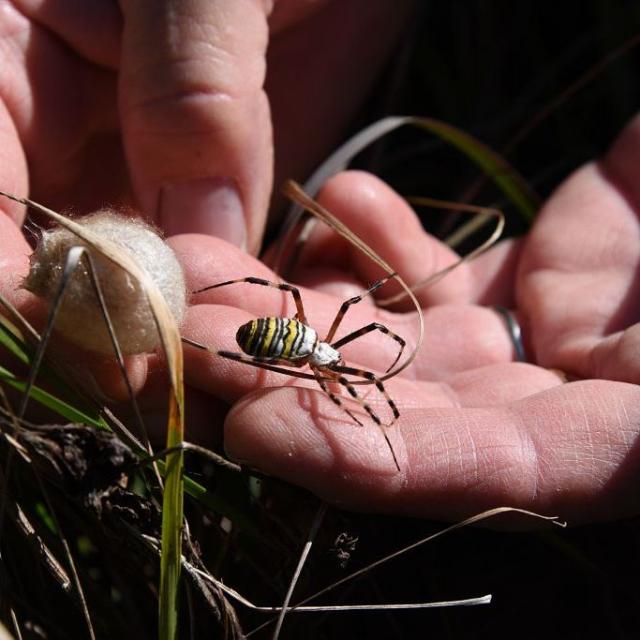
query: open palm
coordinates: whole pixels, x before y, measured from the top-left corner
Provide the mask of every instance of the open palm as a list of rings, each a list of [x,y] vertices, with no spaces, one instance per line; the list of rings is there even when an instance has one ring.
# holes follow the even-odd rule
[[[603,160],[580,169],[553,195],[524,241],[506,241],[419,295],[425,312],[425,342],[413,365],[385,385],[400,408],[401,419],[388,431],[402,469],[397,471],[377,427],[369,421],[359,428],[314,385],[189,348],[186,359],[188,383],[234,405],[225,422],[225,446],[232,457],[306,487],[334,503],[361,509],[451,518],[499,505],[526,507],[578,521],[609,518],[636,511],[638,502],[632,481],[638,466],[636,443],[640,422],[639,355],[637,276],[640,248],[637,212],[640,196],[633,172],[640,155],[640,119],[631,124]],[[455,255],[424,232],[406,204],[379,181],[365,174],[347,173],[332,179],[319,199],[412,283],[451,262]],[[382,275],[373,264],[327,231],[313,236],[298,272],[307,316],[320,335],[327,330],[341,302]],[[234,338],[238,326],[255,316],[294,316],[292,301],[282,293],[247,283],[198,294],[185,322],[183,334],[217,349],[238,351]],[[182,258],[191,290],[245,274],[278,280],[263,264],[216,239],[192,235],[173,238],[173,246]],[[376,320],[415,344],[417,329],[415,312],[387,312],[364,300],[349,311],[337,337]],[[383,372],[395,356],[397,345],[382,334],[369,334],[343,349],[347,362]],[[504,321],[491,305],[513,307],[523,327],[530,364],[516,362]],[[384,422],[386,403],[376,392],[360,387]]]

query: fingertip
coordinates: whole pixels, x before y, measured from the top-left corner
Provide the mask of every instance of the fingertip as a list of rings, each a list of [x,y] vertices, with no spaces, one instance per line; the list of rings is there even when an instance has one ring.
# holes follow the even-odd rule
[[[175,253],[182,266],[188,290],[192,292],[228,279],[250,275],[272,279],[276,276],[265,267],[263,263],[249,255],[237,247],[219,238],[200,234],[182,234],[168,238],[167,242]],[[193,299],[194,304],[208,301],[208,294],[204,293]]]
[[[638,186],[637,173],[634,169],[640,159],[640,115],[635,115],[618,136],[602,160],[602,164],[611,179],[623,190],[636,210],[640,206],[640,190]]]
[[[63,371],[69,375],[79,386],[90,394],[107,403],[129,403],[143,388],[147,379],[148,365],[148,354],[143,354],[124,356],[123,361],[127,379],[114,356],[108,356],[88,351],[71,343],[55,332],[47,346],[47,356],[60,365]],[[45,309],[41,307],[40,314]]]
[[[0,189],[9,195],[14,195],[25,198],[28,192],[28,170],[26,156],[15,125],[6,105],[0,99]],[[0,218],[4,218],[4,213],[16,225],[21,225],[25,217],[26,207],[6,197],[2,196],[0,200]],[[0,229],[0,239],[4,240],[13,231]]]
[[[246,251],[247,247],[247,230],[242,201],[234,180],[222,178],[197,178],[192,180],[164,185],[161,190],[158,217],[159,224],[168,237],[179,234],[196,233],[218,237]]]
[[[90,371],[98,388],[107,401],[118,403],[127,403],[132,401],[132,394],[134,398],[143,388],[146,380],[148,368],[148,357],[144,355],[137,355],[124,357],[124,364],[128,381],[127,383],[117,362],[110,360],[93,360],[89,355],[83,367]]]
[[[640,383],[640,324],[636,323],[622,331],[616,332],[598,341],[590,348],[586,348],[589,354],[588,361],[589,368],[594,377],[638,384]]]
[[[263,88],[268,30],[264,5],[243,0],[196,0],[189,3],[153,3],[123,2],[124,30],[120,93],[120,105],[127,153],[136,194],[144,211],[163,225],[168,234],[191,232],[212,234],[254,252],[260,245],[272,183],[272,143],[269,107]]]
[[[455,263],[458,259],[457,255],[434,237],[425,232],[419,218],[404,198],[375,176],[361,171],[345,171],[329,179],[318,196],[318,202],[337,217],[395,269],[410,286]],[[419,291],[418,298],[422,304],[431,304],[467,300],[469,296],[470,280],[468,272],[464,265],[448,275],[445,282]],[[350,247],[351,265],[365,284],[380,278],[382,272],[379,266],[360,250]],[[386,298],[402,291],[397,283],[389,282],[376,296],[380,298]],[[314,250],[312,238],[306,260],[323,260],[322,252],[327,243],[325,233],[324,243],[320,250]]]

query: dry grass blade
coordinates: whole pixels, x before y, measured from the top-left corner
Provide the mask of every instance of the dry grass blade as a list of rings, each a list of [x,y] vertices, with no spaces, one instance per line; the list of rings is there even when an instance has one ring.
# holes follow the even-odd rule
[[[156,452],[152,455],[145,458],[140,459],[139,466],[151,463],[164,457],[170,453],[180,450],[186,452],[190,451],[196,453],[223,468],[236,473],[242,473],[241,466],[206,448],[184,440],[181,444],[174,447]]]
[[[417,603],[364,604],[354,605],[319,605],[311,606],[295,605],[287,607],[286,613],[308,613],[362,610],[370,611],[387,610],[410,610],[434,608],[442,608],[462,606],[475,606],[489,604],[492,598],[490,594],[482,596],[457,600]],[[264,613],[281,613],[282,607],[277,606],[258,606],[227,585],[217,580],[207,573],[194,567],[189,567],[185,560],[185,569],[198,575],[206,581],[214,585],[237,602],[251,610]],[[268,621],[259,627],[246,634],[248,638],[275,620]]]
[[[75,590],[87,627],[89,637],[94,640],[95,634],[84,592],[75,564],[71,549],[55,510],[52,504],[38,470],[34,465],[29,465],[32,471],[41,495],[55,526],[57,535],[67,560]],[[39,554],[43,559],[45,566],[62,587],[64,591],[68,590],[71,582],[60,564],[41,541],[35,530],[20,507],[16,504],[13,510],[14,521],[30,542],[35,545]],[[0,512],[0,533],[2,533],[5,510],[9,505],[11,514],[11,507],[9,499],[8,480],[14,453],[13,445],[9,450],[5,467],[5,473],[0,473],[0,487],[4,487],[1,493],[2,501]],[[11,413],[3,391],[1,399],[5,402],[7,412],[11,414],[11,422],[14,429],[18,428],[19,418]],[[12,445],[15,441],[11,438],[7,438],[5,433],[5,439]],[[19,453],[24,456],[23,450]]]
[[[345,142],[320,165],[305,184],[304,189],[313,196],[330,177],[347,168],[354,157],[372,144],[393,131],[406,126],[416,127],[436,136],[459,151],[470,161],[480,168],[486,178],[491,179],[525,218],[531,219],[539,206],[539,198],[520,174],[501,156],[469,134],[444,122],[431,118],[424,118],[409,116],[389,116],[371,124]],[[286,278],[294,267],[303,246],[310,234],[315,220],[306,220],[296,235],[296,230],[303,221],[303,206],[295,200],[285,220],[282,230],[276,243],[277,249],[270,264],[272,269]],[[287,263],[283,265],[285,252],[292,247]]]
[[[59,585],[63,591],[67,592],[71,590],[71,580],[61,564],[38,534],[36,529],[20,505],[9,498],[9,492],[4,474],[0,470],[0,487],[4,487],[3,494],[2,516],[0,520],[0,527],[6,511],[11,519],[29,542],[36,553],[41,559],[48,572]],[[1,433],[8,443],[13,447],[28,461],[28,455],[19,442],[7,433]],[[17,417],[4,408],[2,412],[8,414],[13,428],[18,424]],[[9,406],[4,392],[0,386],[3,403]]]
[[[410,203],[436,208],[450,209],[459,212],[466,212],[478,214],[478,216],[474,221],[474,226],[465,228],[465,235],[473,232],[478,227],[483,226],[485,221],[490,218],[496,218],[496,227],[489,237],[479,246],[447,267],[414,284],[410,288],[414,293],[439,281],[464,263],[473,260],[491,248],[500,238],[504,229],[505,217],[503,213],[497,209],[457,203],[422,197],[409,198]],[[389,306],[407,298],[407,292],[401,292],[394,296],[377,301],[380,306]],[[451,236],[446,243],[451,246],[460,242],[463,238]]]
[[[28,199],[19,197],[0,191],[0,195],[37,210],[77,236],[88,245],[137,280],[142,287],[152,311],[162,348],[166,356],[171,388],[169,399],[169,416],[167,430],[167,448],[177,447],[183,440],[184,424],[183,355],[179,329],[165,300],[155,283],[130,255],[115,243],[99,236],[77,223],[46,207]],[[179,449],[167,456],[162,521],[162,544],[159,616],[161,637],[171,639],[177,634],[177,609],[180,568],[182,520],[183,516],[183,482],[182,478],[183,452]]]
[[[327,210],[320,205],[307,194],[302,189],[296,182],[288,180],[283,187],[283,193],[293,201],[302,206],[317,218],[322,221],[357,248],[385,271],[387,275],[391,276],[399,283],[413,303],[417,313],[419,328],[418,337],[413,350],[406,359],[389,372],[378,379],[382,381],[390,379],[408,367],[414,360],[422,344],[424,332],[424,321],[421,307],[411,289],[389,264],[380,257],[374,250]],[[369,380],[360,383],[371,383]]]
[[[86,624],[89,637],[95,640],[95,633],[83,588],[75,564],[71,549],[45,487],[39,472],[35,466],[30,466],[43,499],[54,522],[59,540],[61,544],[70,569],[73,583]],[[1,496],[0,513],[0,536],[2,536],[5,511],[9,502],[9,483],[15,448],[11,446],[8,452],[4,473],[0,474],[0,486],[4,486]],[[70,582],[61,566],[50,553],[45,552],[46,547],[38,545],[38,549],[47,569],[59,580],[62,585],[66,585]],[[18,526],[32,543],[40,540],[35,534],[35,530],[31,525],[20,507],[16,504],[16,517]],[[15,428],[19,426],[20,417],[12,413],[7,399],[2,389],[2,399],[6,411],[10,416],[11,425]],[[29,389],[25,387],[25,395]],[[69,587],[63,586],[64,591]],[[11,443],[11,439],[6,440]]]
[[[371,571],[377,567],[413,550],[427,543],[454,531],[502,514],[511,513],[521,514],[530,517],[552,522],[554,525],[564,527],[565,523],[559,522],[556,516],[545,516],[524,509],[509,507],[498,507],[481,513],[454,524],[436,533],[426,537],[378,560],[354,572],[306,598],[291,608],[296,609],[350,581],[362,575]],[[248,636],[260,630],[269,624],[273,623],[275,619],[271,619],[253,630]],[[473,604],[481,604],[488,603],[485,599],[491,596],[484,596],[480,598],[481,602],[473,602]],[[472,603],[468,601],[453,601],[455,602]],[[406,608],[406,605],[397,605],[402,608]],[[447,603],[443,606],[455,606]],[[427,608],[421,605],[415,608]]]
[[[273,635],[273,640],[278,640],[285,616],[289,609],[289,604],[293,595],[294,590],[305,563],[311,550],[312,545],[321,524],[327,511],[327,503],[322,503],[317,512],[312,523],[311,527],[294,573],[281,608],[281,611],[276,622],[276,626]]]
[[[40,339],[39,334],[27,320],[4,295],[0,293],[0,304],[9,315],[12,322],[19,328],[26,338],[32,344],[36,344]]]
[[[213,609],[216,611],[223,609],[225,613],[225,622],[228,626],[227,629],[231,633],[224,636],[232,639],[245,637],[239,625],[235,612],[229,603],[222,595],[224,593],[232,595],[236,592],[225,587],[225,585],[214,578],[202,567],[202,563],[197,559],[195,564],[188,559],[185,555],[181,555],[181,561],[182,567],[188,577],[193,580],[193,585],[196,586],[204,582],[214,589],[213,595],[216,599],[216,603],[211,603]],[[141,534],[140,539],[144,544],[156,554],[160,554],[160,541],[153,537],[146,534]],[[240,595],[239,601],[245,600]],[[185,545],[188,550],[190,545]]]
[[[69,592],[71,588],[71,580],[61,564],[56,558],[48,547],[37,533],[35,528],[26,515],[18,503],[9,503],[7,509],[9,516],[19,528],[25,536],[41,559],[46,569],[63,591]]]

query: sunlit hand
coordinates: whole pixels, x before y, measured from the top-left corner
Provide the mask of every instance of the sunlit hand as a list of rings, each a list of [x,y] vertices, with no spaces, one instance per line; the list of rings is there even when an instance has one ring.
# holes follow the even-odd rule
[[[233,404],[225,423],[225,446],[231,457],[306,487],[333,503],[357,509],[453,518],[503,504],[558,515],[573,522],[611,518],[637,512],[638,434],[640,430],[640,347],[637,298],[640,227],[637,220],[640,197],[636,173],[640,160],[640,122],[638,118],[623,133],[603,160],[580,169],[552,196],[524,241],[507,241],[420,294],[425,314],[425,342],[412,366],[385,386],[400,408],[401,418],[388,432],[402,469],[398,473],[378,429],[369,420],[360,428],[311,382],[306,383],[187,347],[186,368],[189,384]],[[319,200],[389,261],[411,283],[451,263],[456,256],[424,232],[409,207],[383,184],[366,174],[347,173],[330,180]],[[382,275],[372,262],[325,230],[312,238],[298,273],[308,319],[320,333],[327,330],[341,302]],[[240,284],[196,295],[183,329],[184,334],[215,349],[238,351],[234,338],[238,326],[255,316],[293,316],[293,306],[288,296],[259,286]],[[174,238],[173,245],[183,260],[191,290],[246,274],[278,280],[264,265],[220,240],[191,235]],[[415,313],[386,312],[364,301],[350,310],[338,335],[378,320],[415,345],[417,326]],[[396,343],[373,333],[344,349],[346,360],[375,371],[384,371],[395,354]],[[490,306],[511,306],[522,325],[530,364],[514,362],[513,345],[502,318]],[[385,401],[367,387],[359,387],[379,415],[389,417]],[[394,291],[381,289],[381,298]]]

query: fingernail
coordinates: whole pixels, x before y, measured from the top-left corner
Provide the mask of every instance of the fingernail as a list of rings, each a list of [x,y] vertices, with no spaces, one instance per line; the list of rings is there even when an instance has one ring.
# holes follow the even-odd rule
[[[246,249],[246,227],[242,203],[234,180],[225,178],[205,178],[165,185],[162,189],[160,202],[159,223],[168,236],[184,233],[200,233],[221,238],[243,249]]]

